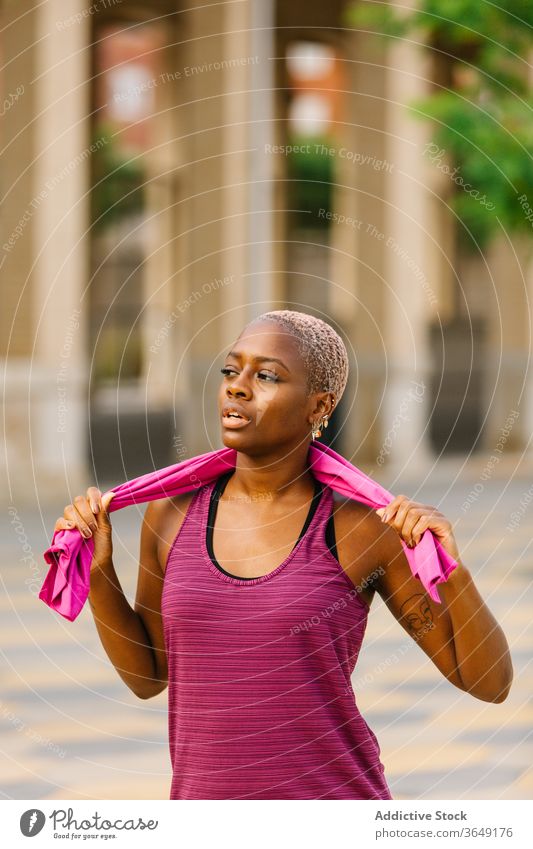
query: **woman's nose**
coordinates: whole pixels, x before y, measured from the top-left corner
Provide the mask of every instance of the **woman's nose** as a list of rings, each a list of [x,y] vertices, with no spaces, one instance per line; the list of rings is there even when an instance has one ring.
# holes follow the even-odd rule
[[[237,396],[245,397],[249,396],[249,390],[244,386],[239,387],[234,384],[230,387],[228,387],[227,392],[228,397],[231,398]]]
[[[230,398],[236,395],[250,397],[251,392],[248,379],[243,377],[242,373],[238,376],[234,375],[230,385],[227,386],[227,394]]]

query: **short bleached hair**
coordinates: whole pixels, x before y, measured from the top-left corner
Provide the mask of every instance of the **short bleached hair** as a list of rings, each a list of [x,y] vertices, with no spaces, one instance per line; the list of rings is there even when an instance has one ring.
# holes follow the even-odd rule
[[[259,321],[273,321],[290,333],[295,340],[307,374],[307,390],[310,395],[315,392],[330,391],[334,393],[336,406],[343,395],[347,382],[349,370],[348,354],[343,341],[333,327],[323,320],[302,312],[291,310],[274,310],[259,315],[246,326],[248,327]]]

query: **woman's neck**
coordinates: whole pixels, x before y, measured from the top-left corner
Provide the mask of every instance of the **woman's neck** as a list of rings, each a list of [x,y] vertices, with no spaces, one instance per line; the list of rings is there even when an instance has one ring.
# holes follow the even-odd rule
[[[227,488],[233,497],[256,499],[281,500],[299,494],[312,494],[314,490],[314,477],[309,469],[307,460],[308,446],[303,446],[304,450],[300,450],[291,455],[279,456],[275,458],[255,458],[238,451],[235,471],[228,482]]]

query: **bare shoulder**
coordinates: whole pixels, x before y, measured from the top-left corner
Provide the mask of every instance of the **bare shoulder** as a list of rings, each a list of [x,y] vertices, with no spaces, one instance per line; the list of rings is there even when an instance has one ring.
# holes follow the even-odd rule
[[[376,577],[382,564],[383,536],[387,528],[372,507],[354,499],[348,498],[334,492],[333,497],[333,505],[335,532],[339,562],[354,585],[359,586],[363,581],[369,584],[361,594],[369,606],[376,590]]]
[[[378,543],[382,538],[384,525],[374,508],[359,501],[334,493],[333,502],[333,507],[335,518],[335,526],[342,534],[347,536],[353,541],[357,540],[362,541],[377,554],[378,550]]]
[[[145,511],[142,530],[150,536],[152,545],[157,553],[157,560],[164,575],[169,552],[176,536],[181,528],[194,494],[194,490],[187,493],[169,498],[157,499],[149,503]]]

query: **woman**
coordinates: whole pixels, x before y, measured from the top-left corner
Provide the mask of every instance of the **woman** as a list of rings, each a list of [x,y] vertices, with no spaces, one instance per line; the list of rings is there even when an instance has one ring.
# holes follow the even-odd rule
[[[86,536],[95,533],[89,600],[104,648],[123,680],[139,698],[151,698],[169,686],[169,738],[173,775],[170,799],[391,799],[376,737],[359,712],[350,680],[360,649],[373,596],[377,591],[398,621],[452,684],[484,701],[503,702],[512,684],[512,667],[506,637],[479,594],[459,555],[450,522],[437,510],[399,495],[384,510],[375,510],[355,500],[341,498],[315,478],[306,462],[310,441],[320,435],[345,390],[349,363],[343,341],[328,323],[297,311],[281,310],[263,314],[245,327],[226,357],[218,399],[223,442],[238,452],[235,468],[191,493],[148,503],[142,525],[138,584],[134,610],[125,598],[112,563],[112,535],[107,507],[112,496],[92,487],[67,507],[55,530],[74,525]],[[459,564],[439,587],[442,605],[434,602],[411,572],[399,538],[415,546],[428,527]]]

